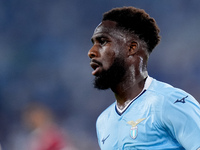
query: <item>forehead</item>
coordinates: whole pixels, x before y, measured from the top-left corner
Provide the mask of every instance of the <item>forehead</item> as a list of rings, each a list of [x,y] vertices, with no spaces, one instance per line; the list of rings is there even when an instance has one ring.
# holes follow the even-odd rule
[[[94,32],[93,37],[94,39],[97,36],[107,36],[105,35],[115,38],[125,39],[126,36],[125,35],[117,26],[117,23],[116,22],[107,20],[108,21],[102,21],[96,28]]]

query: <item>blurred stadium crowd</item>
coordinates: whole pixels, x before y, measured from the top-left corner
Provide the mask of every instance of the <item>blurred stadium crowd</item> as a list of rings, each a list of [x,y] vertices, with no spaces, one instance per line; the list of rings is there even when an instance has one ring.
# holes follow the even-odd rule
[[[199,78],[200,74],[200,49],[200,17],[200,1],[196,0],[162,0],[164,1],[156,0],[152,1],[146,0],[141,1],[137,0],[101,0],[97,1],[91,0],[84,1],[78,0],[13,0],[0,0],[0,142],[3,150],[26,150],[26,140],[30,135],[30,131],[24,123],[23,115],[28,105],[34,102],[44,105],[50,109],[54,115],[56,124],[62,128],[66,132],[71,144],[76,143],[73,148],[78,150],[99,149],[97,143],[95,127],[95,121],[100,112],[115,100],[111,92],[107,91],[100,91],[93,89],[91,72],[92,70],[89,65],[89,59],[86,54],[92,45],[90,39],[94,29],[100,22],[103,13],[114,7],[123,6],[133,6],[145,9],[145,11],[155,18],[161,30],[162,41],[152,54],[149,66],[149,75],[159,80],[167,82],[175,86],[183,89],[190,93],[200,102],[200,82]]]

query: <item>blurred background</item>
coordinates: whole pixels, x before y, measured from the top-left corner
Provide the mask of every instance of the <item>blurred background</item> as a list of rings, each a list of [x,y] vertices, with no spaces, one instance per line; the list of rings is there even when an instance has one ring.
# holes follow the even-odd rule
[[[114,96],[110,90],[104,91],[100,91],[93,88],[93,81],[92,70],[89,64],[89,60],[87,53],[92,45],[90,39],[96,26],[100,23],[103,13],[114,7],[125,6],[133,6],[144,9],[150,16],[154,17],[161,30],[161,42],[152,53],[149,64],[149,75],[159,80],[169,83],[190,93],[200,102],[200,82],[199,78],[200,74],[200,29],[200,0],[152,0],[154,1],[146,0],[89,0],[85,1],[81,0],[0,0],[0,142],[3,150],[28,150],[27,145],[30,134],[34,130],[27,127],[24,117],[24,113],[32,103],[38,103],[48,108],[54,116],[54,122],[67,136],[73,148],[79,150],[99,150],[96,136],[95,125],[96,119],[101,112],[108,106],[115,101]]]

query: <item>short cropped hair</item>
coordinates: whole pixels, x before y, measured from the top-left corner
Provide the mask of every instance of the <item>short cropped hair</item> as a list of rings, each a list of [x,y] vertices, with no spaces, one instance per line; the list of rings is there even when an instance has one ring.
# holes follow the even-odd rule
[[[160,37],[159,34],[160,30],[156,23],[156,21],[147,14],[143,9],[139,9],[134,7],[122,7],[120,8],[114,8],[109,11],[104,13],[102,21],[108,20],[117,22],[117,26],[131,33],[133,33],[139,36],[140,39],[145,41],[147,43],[148,49],[148,51],[150,54],[159,42],[160,41]]]

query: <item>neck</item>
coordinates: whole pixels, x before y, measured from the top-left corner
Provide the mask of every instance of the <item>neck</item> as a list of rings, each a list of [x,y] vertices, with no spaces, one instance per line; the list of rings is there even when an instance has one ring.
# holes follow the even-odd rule
[[[117,104],[118,108],[122,110],[128,103],[138,95],[139,95],[144,87],[145,82],[148,75],[146,72],[145,74],[141,75],[134,79],[132,78],[125,78],[129,80],[124,81],[119,84],[114,88],[111,88],[115,95],[116,101],[117,99]]]

